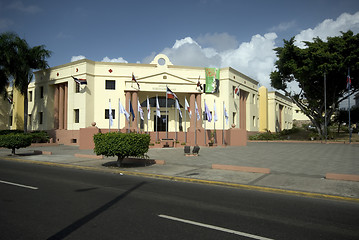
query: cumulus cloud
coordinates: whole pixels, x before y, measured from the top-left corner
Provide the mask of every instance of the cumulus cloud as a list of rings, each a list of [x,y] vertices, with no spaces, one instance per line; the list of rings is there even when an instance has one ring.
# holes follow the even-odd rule
[[[283,22],[278,25],[273,27],[268,30],[271,32],[280,32],[285,31],[289,29],[294,27],[296,24],[296,22],[295,21],[291,21],[289,22]]]
[[[341,31],[344,32],[351,30],[355,33],[359,33],[359,12],[352,15],[347,13],[341,14],[336,20],[330,19],[325,20],[314,28],[310,28],[302,31],[297,35],[295,37],[297,46],[298,46],[304,49],[305,45],[302,41],[312,41],[312,39],[318,37],[325,41],[327,37],[339,36]]]
[[[82,59],[86,59],[86,57],[82,55],[77,55],[79,56],[72,56],[71,58],[71,62],[77,61]]]
[[[113,62],[124,63],[128,63],[128,61],[127,61],[121,57],[117,58],[110,59],[110,58],[106,56],[106,58],[105,56],[102,60],[102,62]]]
[[[200,35],[196,40],[200,45],[213,48],[219,51],[224,51],[237,48],[239,44],[235,37],[230,35],[227,33],[218,33],[210,34],[208,33],[204,35]]]

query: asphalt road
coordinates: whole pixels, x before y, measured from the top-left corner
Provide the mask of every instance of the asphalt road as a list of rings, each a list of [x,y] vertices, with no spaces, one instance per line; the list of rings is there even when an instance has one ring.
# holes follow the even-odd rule
[[[189,183],[184,183],[162,180],[57,167],[0,160],[0,239],[7,239],[205,239],[359,239],[359,204],[357,203],[294,196]]]

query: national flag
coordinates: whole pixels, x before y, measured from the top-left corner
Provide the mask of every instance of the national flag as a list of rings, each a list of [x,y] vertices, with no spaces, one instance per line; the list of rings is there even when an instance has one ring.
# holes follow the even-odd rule
[[[12,97],[7,97],[8,102],[11,104],[13,103],[13,101]]]
[[[237,86],[234,91],[234,93],[238,96],[239,96],[240,90],[239,91],[239,86]]]
[[[166,90],[167,98],[171,99],[176,98],[177,100],[177,96],[167,87],[167,92]]]
[[[176,108],[179,110],[179,113],[182,119],[182,114],[178,100],[179,99],[175,99]]]
[[[85,84],[86,85],[87,84],[87,80],[86,79],[82,79],[76,78],[72,76],[72,77],[77,84],[84,85]]]
[[[144,120],[144,113],[139,101],[138,99],[138,111],[140,114],[141,121],[142,120]]]
[[[111,100],[109,100],[109,125],[112,126],[113,124],[113,119],[111,105]]]
[[[191,119],[191,113],[192,115],[190,108],[190,107],[186,99],[186,96],[185,99],[185,110],[188,111],[189,116]]]
[[[349,74],[348,73],[347,80],[347,89],[348,91],[351,87],[351,79]]]
[[[126,111],[122,104],[120,100],[119,101],[119,105],[120,111],[119,109],[120,114],[124,114],[126,118],[127,121],[129,121],[130,114]]]
[[[132,105],[131,101],[129,99],[130,112],[132,115],[132,121],[134,121],[135,117],[134,111]]]
[[[137,84],[138,88],[139,90],[140,88],[139,83],[137,81],[133,73],[132,74],[132,80]]]
[[[206,103],[205,101],[205,112],[207,117],[207,121],[210,122],[211,122],[212,118],[212,115],[208,108],[207,104]]]
[[[160,108],[159,101],[158,100],[158,96],[156,96],[156,113],[157,117],[161,118],[159,117],[161,117]]]
[[[202,91],[203,89],[202,85],[200,81],[200,76],[199,76],[197,84],[197,88],[198,86]]]
[[[226,124],[228,124],[229,117],[227,112],[226,109],[224,101],[223,103],[224,115],[226,120]]]
[[[151,119],[151,115],[150,108],[149,98],[147,96],[147,119],[150,120]]]
[[[198,106],[196,101],[195,103],[195,111],[197,116],[197,120],[200,120],[200,116]]]
[[[215,100],[214,103],[214,120],[215,122],[218,121],[218,118],[217,114]]]

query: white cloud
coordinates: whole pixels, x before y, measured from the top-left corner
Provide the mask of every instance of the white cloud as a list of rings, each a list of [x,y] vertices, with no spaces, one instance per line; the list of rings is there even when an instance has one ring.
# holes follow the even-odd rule
[[[106,56],[106,58],[105,56],[102,60],[102,62],[113,62],[124,63],[128,63],[126,60],[121,57],[117,58],[115,58],[111,59]]]
[[[219,51],[224,51],[237,48],[239,44],[235,37],[230,35],[227,33],[218,33],[210,34],[208,33],[204,35],[200,35],[196,40],[199,44],[206,47],[210,47],[214,48]]]
[[[41,8],[37,6],[33,5],[24,6],[26,5],[21,1],[15,1],[6,8],[16,10],[18,11],[33,14],[37,13],[41,11]]]
[[[77,55],[79,56],[72,56],[71,58],[71,62],[77,61],[82,59],[86,59],[86,57],[82,55]]]
[[[310,28],[302,31],[295,37],[296,41],[296,45],[302,48],[306,47],[302,41],[312,41],[312,39],[318,37],[325,41],[329,37],[337,36],[341,35],[340,31],[345,32],[351,29],[355,33],[359,33],[359,12],[352,15],[347,13],[342,14],[335,20],[331,19],[327,19],[323,21],[323,22],[319,24],[313,29]]]
[[[271,32],[280,32],[285,31],[289,29],[294,27],[296,24],[296,22],[295,21],[291,21],[289,22],[283,22],[278,25],[273,27],[268,30]]]

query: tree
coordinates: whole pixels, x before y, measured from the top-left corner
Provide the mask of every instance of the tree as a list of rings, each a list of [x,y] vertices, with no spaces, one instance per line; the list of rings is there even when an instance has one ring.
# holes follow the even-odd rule
[[[284,91],[311,121],[316,128],[320,136],[323,136],[325,127],[325,117],[328,123],[340,102],[359,91],[359,82],[355,79],[359,79],[359,35],[354,35],[352,31],[348,31],[341,36],[333,37],[328,37],[326,42],[318,38],[314,38],[312,42],[304,42],[306,47],[302,49],[296,46],[294,37],[288,41],[284,39],[284,46],[275,49],[278,59],[276,63],[277,70],[273,71],[270,76],[272,87]],[[288,88],[289,82],[297,82],[300,89],[300,93],[291,92]],[[327,94],[327,112],[325,116],[324,93],[324,75],[326,76]],[[350,69],[350,75],[352,80],[352,84],[349,93],[346,87],[348,69]]]
[[[25,148],[31,145],[32,140],[32,136],[30,134],[20,133],[9,133],[11,134],[1,135],[0,136],[0,147],[9,148],[7,149],[12,149],[12,153],[14,156],[15,152],[15,149],[24,148]]]
[[[0,50],[2,57],[0,57],[0,92],[6,92],[6,87],[12,81],[9,79],[13,79],[13,86],[17,88],[24,97],[24,132],[27,133],[28,109],[28,86],[33,78],[33,71],[37,69],[46,69],[48,65],[46,58],[50,57],[51,53],[49,50],[46,50],[44,45],[36,46],[31,48],[28,44],[25,39],[22,39],[14,33],[5,33],[0,36]]]

